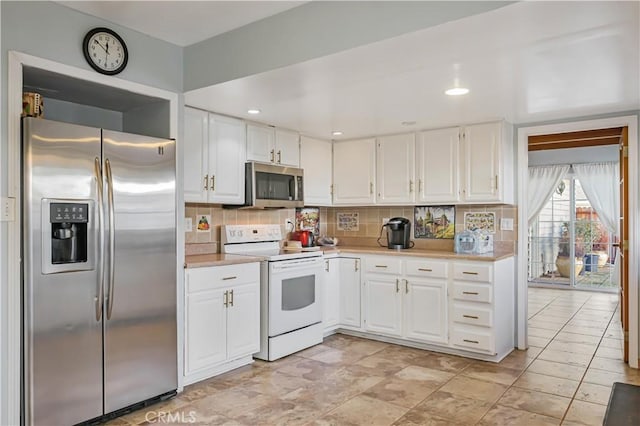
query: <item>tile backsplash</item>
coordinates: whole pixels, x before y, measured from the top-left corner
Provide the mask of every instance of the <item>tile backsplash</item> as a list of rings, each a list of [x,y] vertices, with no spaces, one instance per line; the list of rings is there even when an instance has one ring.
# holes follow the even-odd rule
[[[222,224],[281,224],[283,235],[286,235],[285,223],[287,219],[295,220],[295,209],[259,210],[227,209],[215,205],[187,203],[185,211],[185,218],[191,218],[192,232],[185,232],[186,254],[215,253],[220,252],[220,229]],[[320,234],[339,238],[342,245],[375,246],[380,232],[383,218],[405,217],[414,222],[414,206],[396,206],[390,207],[375,206],[371,207],[320,207]],[[498,250],[515,251],[517,236],[517,207],[513,205],[456,205],[455,224],[456,233],[464,230],[464,212],[496,212],[496,231],[494,235],[494,247]],[[448,251],[453,251],[453,240],[433,239],[415,239],[412,228],[411,237],[417,248]],[[359,230],[345,231],[337,229],[337,213],[359,213]],[[196,231],[198,222],[202,216],[210,216],[209,230],[205,232]],[[501,218],[513,218],[513,231],[500,231],[500,222]],[[386,240],[384,235],[381,241],[384,245]]]

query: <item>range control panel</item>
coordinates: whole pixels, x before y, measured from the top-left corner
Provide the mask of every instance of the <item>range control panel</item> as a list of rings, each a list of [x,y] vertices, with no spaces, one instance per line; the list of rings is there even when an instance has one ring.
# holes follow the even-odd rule
[[[62,203],[54,202],[50,204],[50,223],[88,223],[88,204],[84,203]]]

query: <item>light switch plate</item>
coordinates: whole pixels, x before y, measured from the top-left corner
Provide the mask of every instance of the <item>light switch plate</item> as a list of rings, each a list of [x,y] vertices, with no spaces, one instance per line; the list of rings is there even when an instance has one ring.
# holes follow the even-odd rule
[[[514,221],[513,223],[513,218],[502,218],[500,222],[500,229],[504,231],[513,231]]]
[[[0,197],[0,221],[6,222],[10,222],[15,221],[15,209],[16,207],[15,198],[5,197]]]
[[[186,217],[185,220],[184,224],[185,232],[192,232],[193,230],[192,218],[190,217]]]

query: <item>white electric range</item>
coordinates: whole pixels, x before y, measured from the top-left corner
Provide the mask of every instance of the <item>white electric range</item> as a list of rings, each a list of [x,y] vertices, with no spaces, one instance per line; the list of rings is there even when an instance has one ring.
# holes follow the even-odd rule
[[[285,250],[281,248],[282,232],[279,224],[267,225],[223,225],[221,231],[221,253],[241,255],[260,256],[265,258],[261,265],[261,349],[254,357],[265,360],[272,361],[322,342],[323,336],[322,315],[323,260],[321,251]]]

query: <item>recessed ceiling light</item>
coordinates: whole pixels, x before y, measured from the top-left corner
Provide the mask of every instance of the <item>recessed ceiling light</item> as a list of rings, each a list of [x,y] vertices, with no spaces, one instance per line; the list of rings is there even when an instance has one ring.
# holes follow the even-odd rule
[[[339,131],[333,131],[332,134],[334,136],[339,136],[343,135],[343,132]]]
[[[262,113],[260,109],[257,109],[253,108],[255,109],[250,109],[246,112],[249,114],[253,114],[253,115]]]
[[[461,87],[455,87],[445,91],[445,95],[446,94],[450,96],[455,96],[464,95],[468,93],[469,93],[469,89]]]
[[[416,121],[404,121],[400,123],[404,126],[411,126],[416,124]]]

